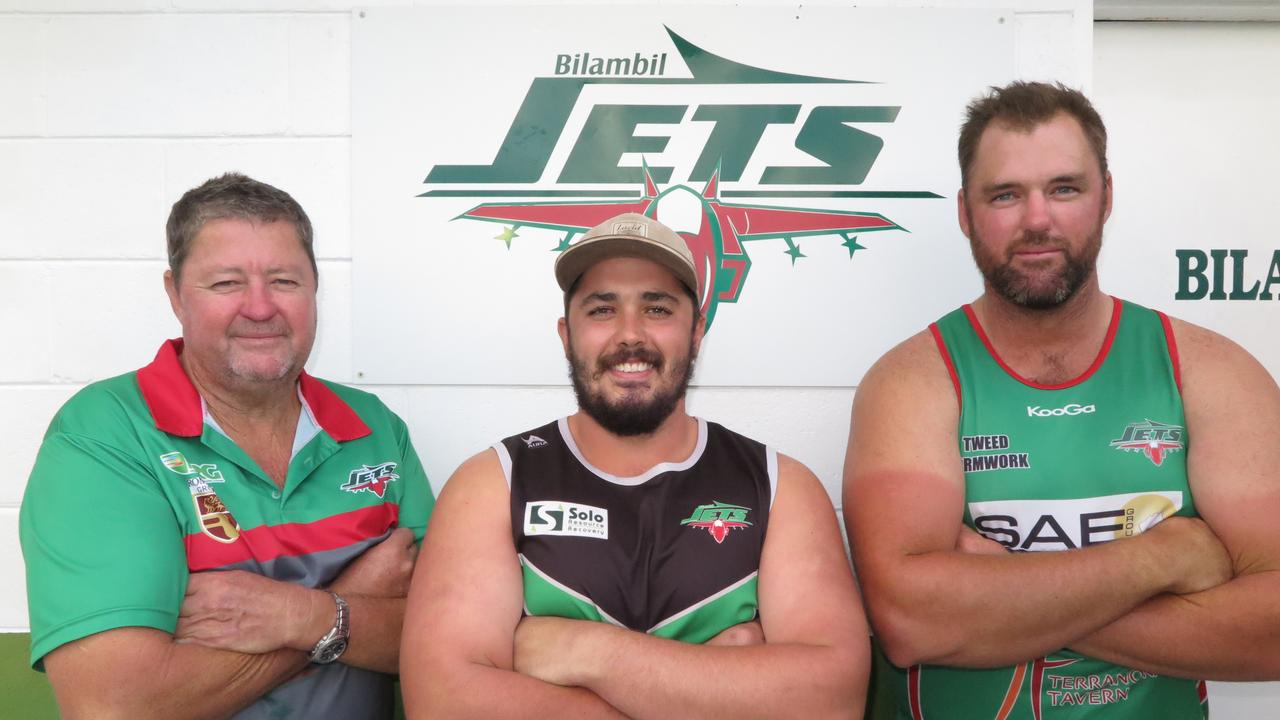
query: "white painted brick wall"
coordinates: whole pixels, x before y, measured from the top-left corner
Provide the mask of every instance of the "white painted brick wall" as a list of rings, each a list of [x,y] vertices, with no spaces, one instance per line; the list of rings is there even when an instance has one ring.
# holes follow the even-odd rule
[[[21,558],[17,548],[17,505],[45,426],[57,407],[85,382],[128,371],[148,361],[161,340],[177,333],[162,290],[164,222],[169,206],[184,190],[211,176],[233,168],[286,188],[306,207],[315,224],[321,271],[321,326],[310,369],[325,377],[352,382],[352,352],[379,352],[379,348],[351,348],[351,275],[350,182],[350,0],[0,0],[0,438],[0,630],[24,630],[27,622]],[[497,439],[573,410],[573,398],[567,387],[379,387],[373,388],[407,421],[436,490],[459,462]],[[836,502],[852,388],[693,388],[690,409],[757,437],[811,465]],[[1016,64],[1023,75],[1089,82],[1091,5],[1087,0],[1063,0],[1047,13],[1043,1],[1012,0],[1019,36]],[[1257,691],[1258,686],[1220,686],[1238,718],[1276,706],[1277,692]],[[441,308],[386,309],[388,342],[413,313],[447,311]],[[377,5],[441,5],[441,0],[384,0]],[[715,0],[709,4],[778,4],[782,0]],[[546,4],[546,0],[492,0],[493,5]],[[952,6],[986,5],[980,0],[954,0]],[[859,5],[916,4],[873,0]],[[848,4],[842,0],[820,0],[805,4]],[[1072,61],[1059,51],[1076,46]]]

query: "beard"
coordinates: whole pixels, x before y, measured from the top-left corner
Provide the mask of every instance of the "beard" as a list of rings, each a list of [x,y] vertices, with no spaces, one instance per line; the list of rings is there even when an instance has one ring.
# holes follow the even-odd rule
[[[665,358],[655,351],[645,348],[617,351],[601,357],[593,369],[588,367],[587,362],[573,352],[570,338],[569,373],[579,406],[586,414],[611,433],[625,437],[652,434],[674,411],[680,400],[685,396],[694,368],[696,357],[691,340],[688,352],[671,365],[669,378],[664,375],[667,364]],[[667,379],[670,383],[659,387],[646,399],[642,388],[631,389],[619,399],[612,401],[605,396],[600,384],[601,377],[614,365],[631,361],[648,363],[653,366],[657,380]]]
[[[1085,243],[1078,254],[1072,252],[1063,238],[1051,235],[1047,232],[1026,232],[1007,250],[1003,260],[986,251],[986,246],[978,235],[970,214],[971,248],[975,262],[986,281],[999,295],[1018,306],[1034,310],[1046,310],[1056,308],[1074,296],[1094,272],[1101,244],[1102,216],[1088,235]],[[1058,249],[1063,252],[1064,265],[1052,273],[1048,269],[1027,271],[1014,267],[1014,252],[1035,248]]]

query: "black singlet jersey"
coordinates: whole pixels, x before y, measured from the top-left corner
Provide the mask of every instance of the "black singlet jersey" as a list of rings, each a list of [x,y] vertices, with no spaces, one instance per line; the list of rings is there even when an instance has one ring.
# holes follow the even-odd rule
[[[512,531],[523,574],[524,607],[526,614],[601,621],[663,637],[701,644],[729,626],[754,619],[757,613],[757,576],[777,475],[777,456],[769,447],[698,418],[698,440],[692,455],[682,462],[659,464],[638,477],[617,477],[595,468],[580,454],[564,418],[495,444],[510,490]]]

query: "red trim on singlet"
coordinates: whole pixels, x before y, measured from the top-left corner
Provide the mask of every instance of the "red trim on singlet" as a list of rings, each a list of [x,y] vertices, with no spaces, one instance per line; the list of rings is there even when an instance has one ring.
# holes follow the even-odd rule
[[[1181,393],[1182,388],[1181,382],[1180,361],[1176,341],[1169,317],[1164,312],[1156,311],[1163,327],[1168,348],[1169,355],[1171,362],[1176,386]]]
[[[958,404],[962,405],[962,397],[961,384],[955,367],[947,347],[944,339],[936,322],[929,325],[929,330],[933,336],[935,343],[946,366],[955,390]]]
[[[201,532],[189,534],[184,538],[190,572],[215,569],[250,560],[263,562],[282,557],[296,557],[345,547],[383,534],[395,526],[398,520],[399,508],[397,504],[384,503],[335,515],[309,523],[291,523],[241,530],[237,540],[230,543],[221,542]]]
[[[908,696],[910,712],[913,720],[923,720],[923,711],[921,703],[921,690],[920,686],[921,682],[921,668],[918,664],[908,669]]]
[[[136,372],[140,390],[158,429],[169,434],[184,437],[199,437],[203,431],[204,419],[200,396],[179,361],[185,343],[181,338],[165,341],[152,362]],[[335,441],[344,442],[369,435],[371,431],[350,406],[328,387],[303,371],[298,380],[302,394],[317,422]]]
[[[1087,380],[1101,367],[1109,352],[1118,329],[1123,305],[1119,299],[1113,297],[1113,310],[1107,333],[1098,354],[1091,365],[1078,377],[1059,384],[1043,384],[1023,377],[1007,365],[994,347],[970,305],[964,305],[963,309],[977,335],[998,365],[1010,376],[1023,384],[1036,389],[1047,390],[1060,390],[1075,386]]]

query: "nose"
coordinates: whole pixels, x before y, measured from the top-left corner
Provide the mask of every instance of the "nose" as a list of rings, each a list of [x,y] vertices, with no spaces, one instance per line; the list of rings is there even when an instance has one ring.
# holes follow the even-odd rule
[[[1050,216],[1048,199],[1041,193],[1033,192],[1028,194],[1025,206],[1024,225],[1026,230],[1042,232],[1049,230],[1053,221]]]
[[[624,346],[631,346],[643,344],[644,338],[643,319],[640,311],[632,310],[624,310],[618,314],[618,321],[615,331],[615,341]]]
[[[267,282],[255,279],[249,283],[243,296],[240,314],[251,320],[260,322],[271,319],[278,312]]]

